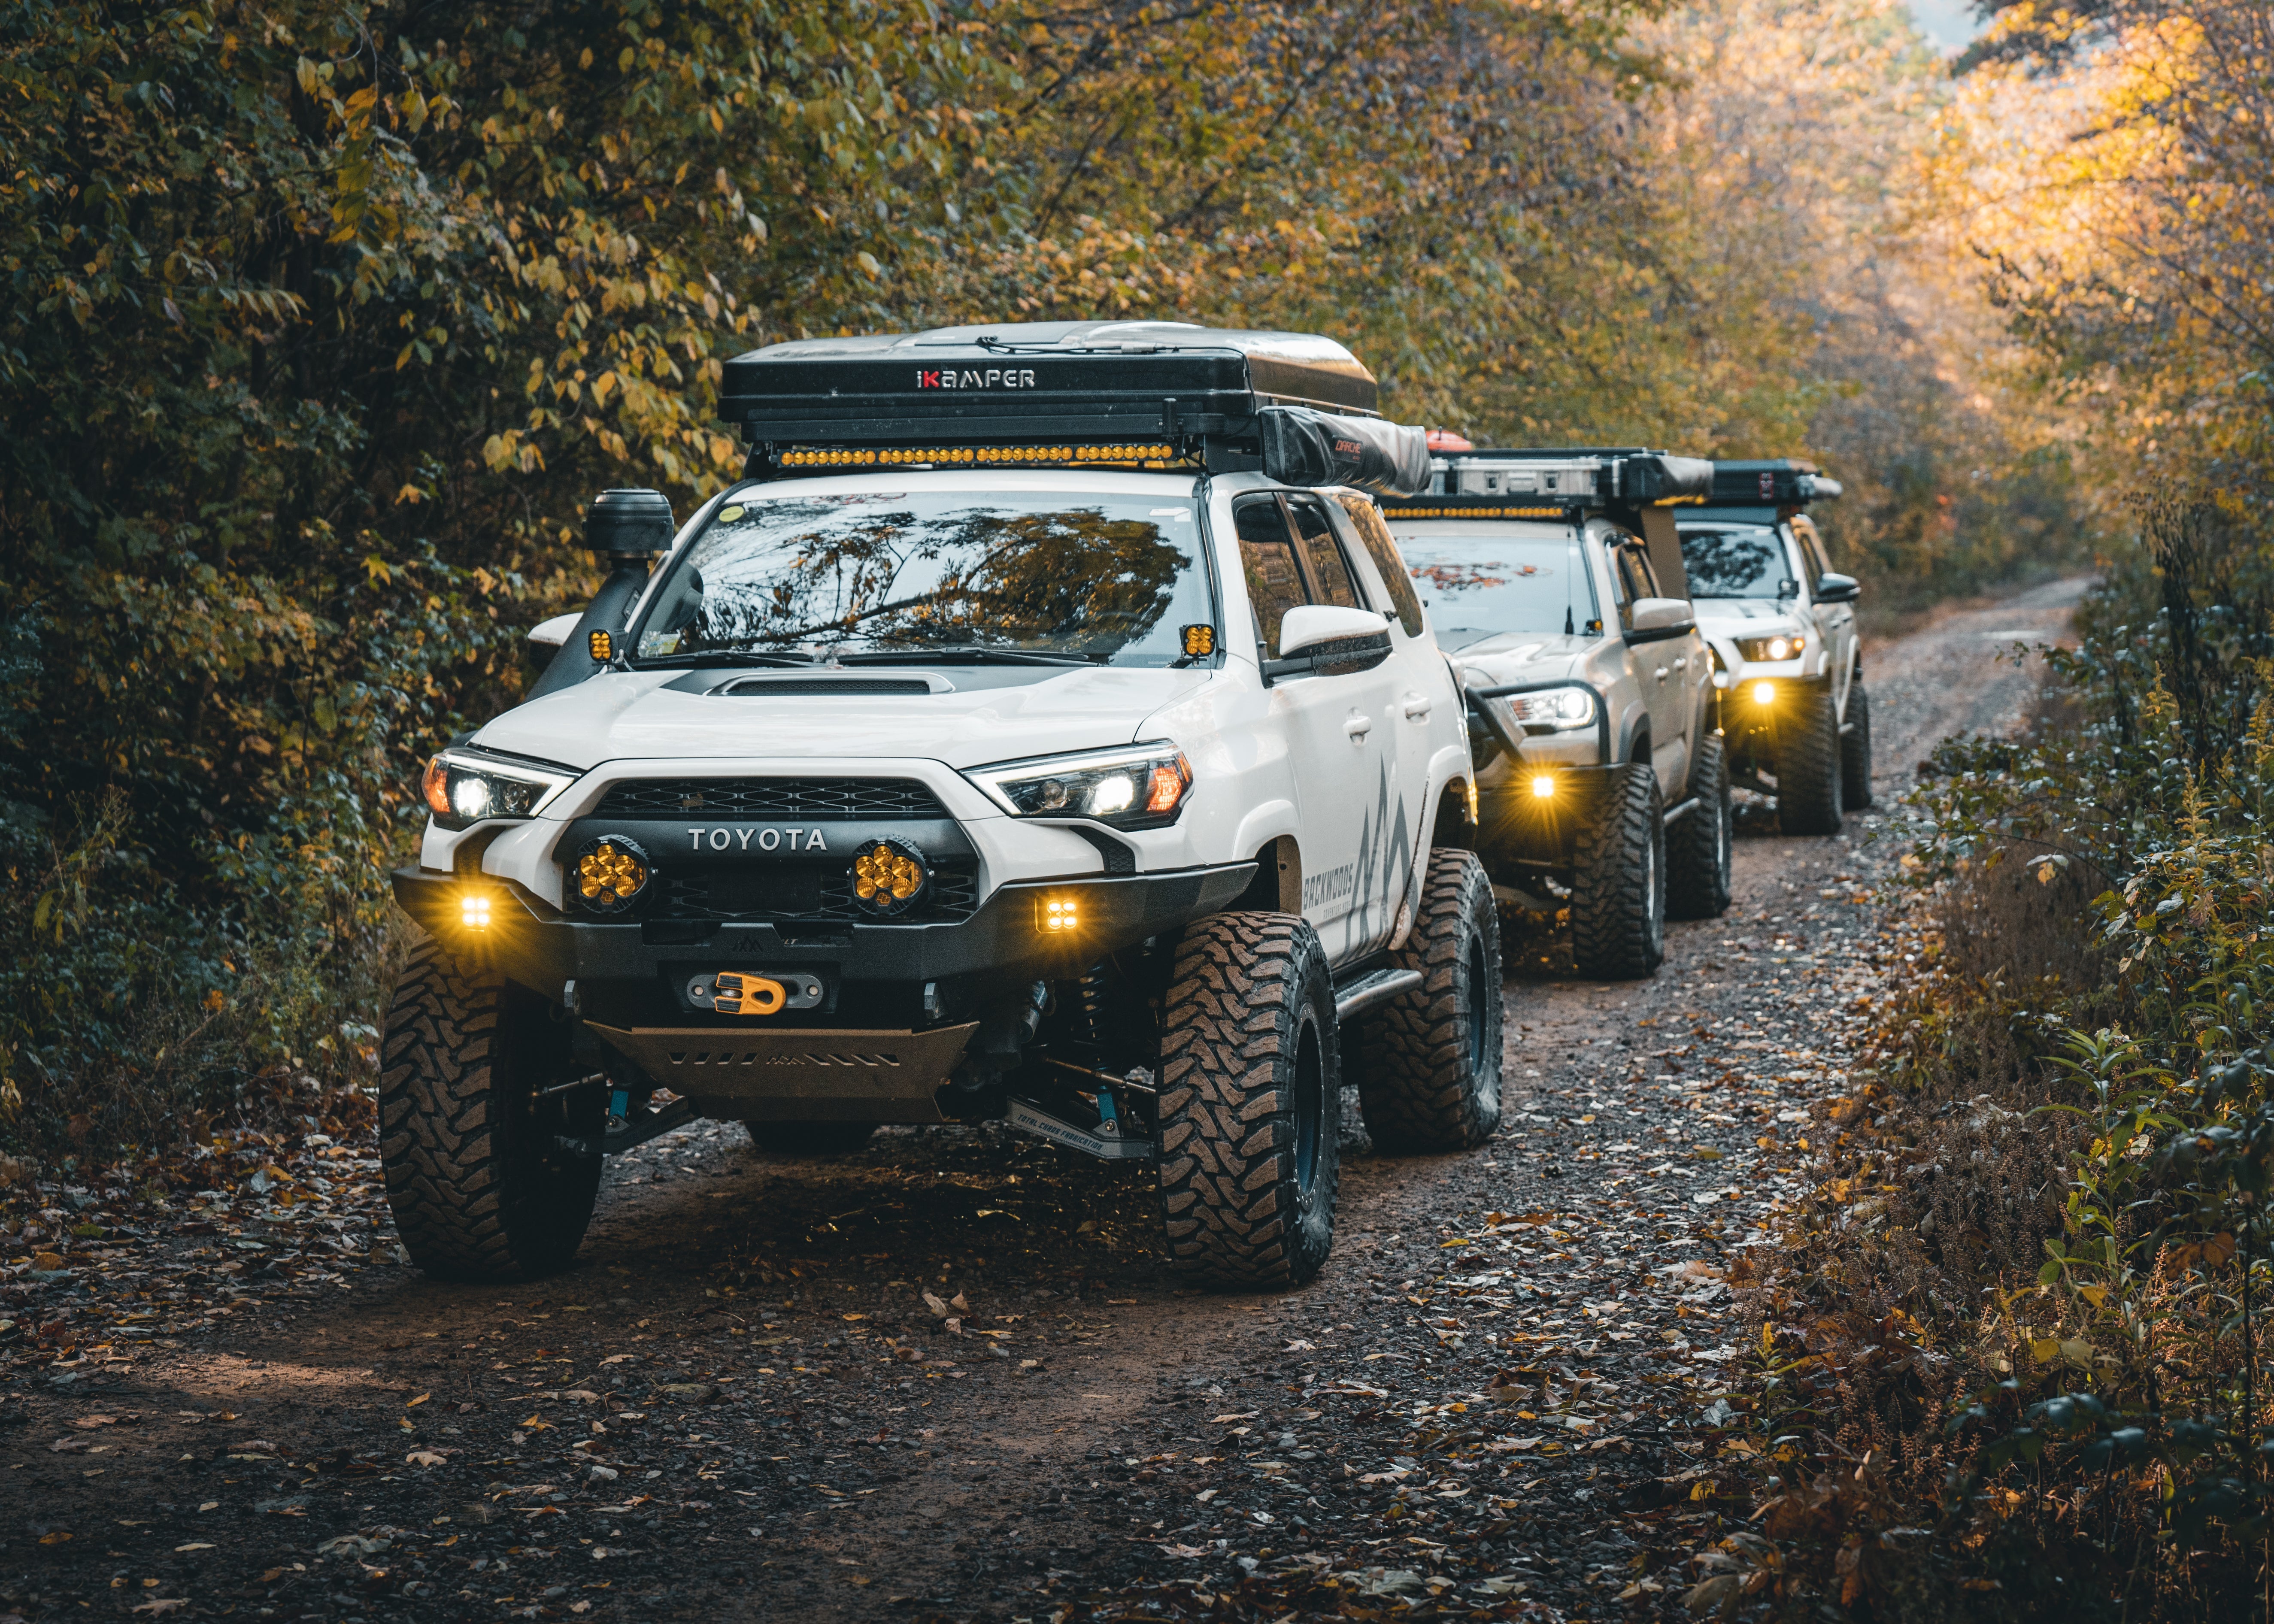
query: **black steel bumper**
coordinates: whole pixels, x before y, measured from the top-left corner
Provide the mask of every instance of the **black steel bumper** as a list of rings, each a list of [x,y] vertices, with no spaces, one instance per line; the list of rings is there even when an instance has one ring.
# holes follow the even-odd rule
[[[558,999],[563,984],[654,984],[693,958],[716,968],[801,968],[846,981],[909,984],[994,974],[1044,980],[1077,974],[1103,957],[1222,909],[1246,889],[1256,865],[1241,863],[1158,873],[1019,883],[1000,887],[968,918],[953,923],[825,925],[723,922],[698,943],[635,922],[602,922],[568,916],[508,880],[407,868],[393,874],[395,898],[407,914],[467,964],[499,971],[531,989]],[[1070,932],[1043,929],[1046,902],[1072,903],[1080,924]],[[489,923],[478,929],[465,924],[463,908],[470,891],[487,898]]]
[[[1559,766],[1520,767],[1517,775],[1498,786],[1480,791],[1478,849],[1490,870],[1502,867],[1559,869],[1570,864],[1578,832],[1592,823],[1615,768],[1600,765]],[[1544,773],[1556,780],[1556,793],[1542,798],[1532,793],[1531,778]]]

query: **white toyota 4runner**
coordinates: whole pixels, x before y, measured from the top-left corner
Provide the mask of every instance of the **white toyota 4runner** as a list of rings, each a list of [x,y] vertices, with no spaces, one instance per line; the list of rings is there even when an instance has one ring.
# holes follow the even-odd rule
[[[1330,340],[1156,323],[1013,325],[776,345],[727,363],[721,408],[750,444],[746,476],[677,528],[658,492],[607,492],[591,507],[587,541],[616,566],[526,703],[454,744],[429,764],[422,861],[395,876],[397,898],[428,933],[400,982],[384,1041],[380,1143],[398,1230],[422,1267],[462,1279],[542,1274],[570,1260],[590,1219],[603,1157],[700,1114],[742,1121],[761,1146],[814,1152],[855,1147],[879,1125],[1000,1119],[1073,1149],[1156,1169],[1173,1267],[1220,1286],[1289,1287],[1314,1274],[1331,1244],[1343,1081],[1355,1079],[1377,1143],[1442,1151],[1480,1143],[1500,1118],[1502,1000],[1496,909],[1472,844],[1474,790],[1461,699],[1367,493],[1418,491],[1429,478],[1423,434],[1375,417],[1374,378]]]
[[[1708,502],[1680,516],[1681,547],[1699,625],[1717,652],[1721,722],[1729,744],[1734,783],[1775,798],[1781,828],[1788,834],[1837,834],[1847,813],[1872,805],[1871,726],[1855,610],[1860,587],[1853,576],[1833,570],[1821,537],[1804,509],[1811,501],[1836,500],[1843,488],[1804,461],[1717,461]]]
[[[1711,464],[1645,449],[1508,450],[1465,448],[1441,456],[1429,494],[1384,500],[1385,512],[1442,643],[1463,673],[1480,797],[1480,853],[1505,898],[1539,909],[1568,905],[1576,966],[1584,976],[1647,977],[1663,960],[1665,919],[1717,917],[1730,902],[1731,807],[1728,771],[1714,717],[1712,660],[1685,592],[1674,509],[1706,493]]]

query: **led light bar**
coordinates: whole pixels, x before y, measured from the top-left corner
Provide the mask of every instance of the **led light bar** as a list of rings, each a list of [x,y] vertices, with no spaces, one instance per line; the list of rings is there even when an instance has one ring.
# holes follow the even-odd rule
[[[1403,504],[1382,504],[1382,511],[1387,520],[1473,519],[1539,519],[1556,521],[1570,519],[1571,509],[1563,506],[1511,506],[1485,502],[1461,502],[1457,505],[1410,506]]]
[[[1090,444],[874,447],[792,447],[777,452],[777,466],[786,469],[932,466],[1134,464],[1150,467],[1174,464],[1186,460],[1177,446],[1161,442]]]

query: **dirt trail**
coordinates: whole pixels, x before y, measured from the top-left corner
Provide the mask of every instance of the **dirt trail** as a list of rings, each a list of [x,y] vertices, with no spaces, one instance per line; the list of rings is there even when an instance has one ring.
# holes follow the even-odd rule
[[[1800,1187],[1810,1127],[1842,1086],[1842,1011],[1876,977],[1874,813],[1834,840],[1786,839],[1757,806],[1741,816],[1736,904],[1724,920],[1672,928],[1668,966],[1653,982],[1608,987],[1570,980],[1568,946],[1549,934],[1510,942],[1507,1126],[1467,1156],[1396,1160],[1349,1146],[1335,1259],[1312,1289],[1270,1301],[1182,1293],[1157,1268],[1156,1207],[1142,1169],[1100,1166],[996,1129],[897,1131],[833,1162],[759,1155],[738,1127],[703,1124],[615,1162],[577,1269],[535,1287],[449,1289],[387,1260],[258,1301],[205,1333],[83,1347],[66,1365],[18,1356],[1,1391],[0,1515],[0,1620],[104,1614],[348,1619],[1047,1617],[1063,1598],[1141,1580],[1223,1587],[1326,1568],[1384,1598],[1441,1592],[1443,1607],[1590,1618],[1671,1602],[1648,1553],[1714,1526],[1683,1474],[1729,1410],[1720,1378],[1736,1357],[1727,1278],[1780,1194]],[[1883,801],[1942,733],[2019,720],[2036,674],[1988,659],[2000,643],[2059,635],[2082,583],[1955,614],[1869,653]],[[161,1230],[98,1254],[118,1278],[272,1232],[254,1219],[206,1237]],[[39,1285],[12,1267],[25,1324],[97,1289],[85,1276]]]

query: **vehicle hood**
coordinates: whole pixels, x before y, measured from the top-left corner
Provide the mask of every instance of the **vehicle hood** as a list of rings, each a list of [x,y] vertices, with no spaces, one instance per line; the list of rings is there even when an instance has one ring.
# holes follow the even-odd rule
[[[586,770],[606,762],[647,759],[772,760],[807,757],[922,758],[960,767],[1136,741],[1155,713],[1219,677],[1216,671],[1073,669],[1033,681],[925,695],[731,696],[689,690],[687,672],[605,673],[508,712],[478,730],[471,743]],[[896,667],[862,673],[904,675],[910,668]],[[746,673],[725,672],[718,682]]]
[[[1549,681],[1574,674],[1586,656],[1602,646],[1602,638],[1579,635],[1527,634],[1499,634],[1451,651],[1449,658],[1465,673],[1465,682],[1477,687],[1538,680]]]
[[[1781,629],[1796,628],[1796,600],[1788,598],[1712,598],[1692,600],[1695,616],[1701,628],[1710,635],[1717,630],[1741,631],[1744,635],[1768,635]]]

